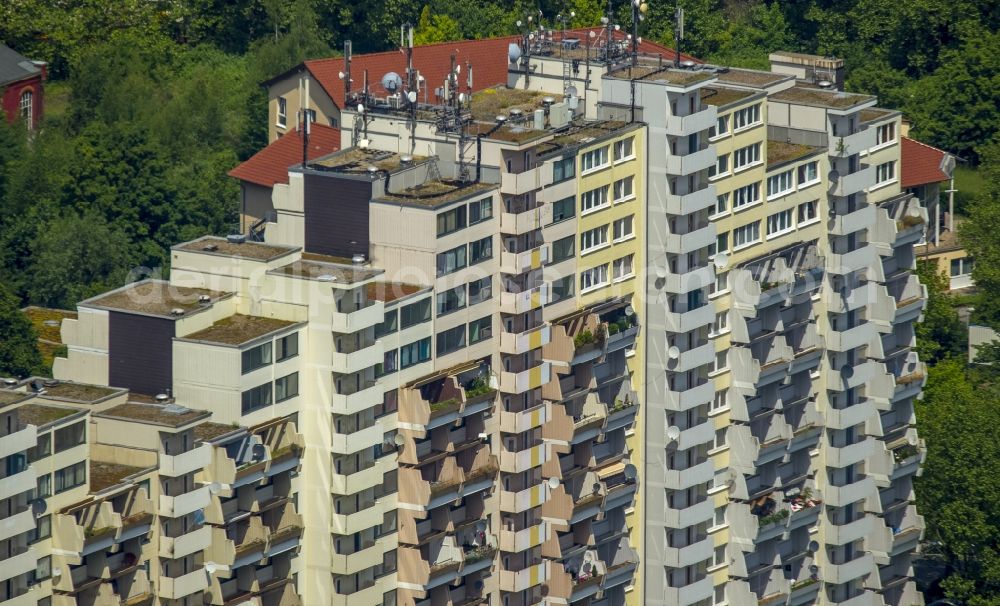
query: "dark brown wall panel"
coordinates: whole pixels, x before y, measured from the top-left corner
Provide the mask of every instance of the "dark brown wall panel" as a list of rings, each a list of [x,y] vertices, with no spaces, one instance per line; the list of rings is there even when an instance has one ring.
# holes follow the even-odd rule
[[[305,251],[315,253],[350,258],[354,253],[369,254],[369,205],[373,186],[369,181],[322,175],[306,174],[304,185]]]
[[[172,339],[174,335],[174,322],[168,319],[111,311],[109,315],[109,382],[111,386],[127,388],[137,393],[154,395],[172,390]]]

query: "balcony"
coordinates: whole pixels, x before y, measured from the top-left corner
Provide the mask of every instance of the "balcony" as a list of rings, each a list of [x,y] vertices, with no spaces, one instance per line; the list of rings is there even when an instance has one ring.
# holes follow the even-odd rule
[[[530,290],[517,293],[505,292],[501,292],[500,305],[500,312],[506,314],[521,314],[538,308],[548,303],[550,298],[550,288],[548,284],[543,284]]]
[[[500,337],[500,351],[505,354],[516,355],[526,353],[529,351],[540,348],[550,343],[552,332],[552,327],[547,324],[518,333],[501,332]]]
[[[832,522],[826,526],[825,539],[826,543],[830,545],[845,545],[862,539],[872,533],[874,518],[870,515],[862,514],[854,521],[838,525]]]
[[[331,436],[331,452],[338,454],[353,454],[381,443],[384,437],[383,427],[376,423],[371,426],[363,429],[356,429],[347,433],[333,433]]]
[[[333,312],[331,320],[331,329],[334,333],[343,334],[353,334],[371,326],[381,323],[384,319],[384,303],[380,301],[369,301],[364,306],[352,311],[341,313]]]
[[[8,476],[0,480],[0,500],[7,499],[34,490],[36,487],[37,476],[34,467],[30,466],[19,472]]]
[[[199,568],[191,572],[177,577],[171,577],[165,574],[159,575],[159,584],[157,595],[162,598],[169,599],[180,599],[193,594],[205,591],[208,587],[208,575],[204,568]]]
[[[499,413],[500,425],[500,430],[505,433],[521,433],[542,425],[548,420],[547,407],[544,403],[532,408],[519,412],[512,412],[502,411]]]
[[[867,477],[842,486],[837,486],[827,485],[823,490],[824,495],[828,504],[837,507],[842,507],[866,499],[873,497],[877,497],[877,488],[873,479]]]
[[[717,201],[717,191],[715,185],[713,184],[690,193],[682,194],[672,194],[668,193],[666,196],[666,210],[667,214],[682,216],[691,214],[711,207],[715,205]]]
[[[844,236],[870,227],[875,224],[876,214],[876,207],[872,205],[864,205],[860,208],[850,213],[836,215],[830,222],[829,229],[831,234],[839,236]]]
[[[694,386],[683,388],[677,387],[678,390],[668,389],[665,393],[666,409],[677,412],[683,412],[704,404],[710,403],[714,397],[715,393],[715,386],[713,381],[707,381]]]
[[[918,277],[914,274],[909,274],[905,281],[897,282],[900,286],[890,285],[890,292],[895,299],[896,310],[894,324],[900,324],[916,320],[924,309],[927,296],[926,286],[922,285]]]
[[[544,443],[518,451],[509,451],[502,448],[500,452],[500,471],[507,473],[522,473],[540,466],[550,454],[550,449],[548,445]]]
[[[363,382],[358,386],[348,386],[346,380],[342,392],[332,394],[330,412],[339,415],[345,415],[356,414],[383,402],[385,390],[383,386],[374,381]]]
[[[663,282],[662,288],[665,292],[677,294],[685,294],[692,291],[705,288],[714,283],[715,277],[714,265],[706,264],[705,265],[679,273],[670,273],[664,265],[658,265],[655,270],[658,278]],[[666,263],[662,260],[657,263]]]
[[[334,533],[342,535],[350,535],[372,527],[383,522],[383,515],[382,508],[377,506],[375,500],[360,503],[355,511],[342,513],[332,513],[331,518],[331,528]],[[398,498],[402,503],[404,499],[401,492]]]
[[[176,518],[181,517],[207,507],[211,500],[210,487],[206,485],[181,495],[175,496],[160,495],[159,500],[159,514],[168,517]]]
[[[708,483],[714,476],[715,468],[714,463],[710,460],[708,460],[683,470],[664,470],[664,483],[665,487],[673,490],[682,490],[702,484]]]
[[[670,528],[678,529],[696,525],[709,520],[713,518],[715,507],[712,498],[707,498],[698,503],[678,509],[674,509],[668,506],[664,510],[663,524]]]
[[[837,253],[831,252],[827,258],[827,270],[831,273],[838,275],[843,275],[869,268],[877,273],[881,271],[881,263],[874,246],[870,242],[859,246],[852,251],[843,253]],[[878,275],[871,275],[869,279],[875,279]],[[876,267],[876,262],[880,264]]]
[[[0,438],[0,460],[12,455],[24,452],[36,446],[37,438],[36,426],[32,425],[26,425],[21,429],[8,434]]]
[[[695,369],[712,363],[715,357],[715,346],[711,341],[684,351],[680,351],[677,357],[672,359],[668,360],[667,365],[668,370],[680,373]]]
[[[159,557],[173,559],[183,558],[188,555],[205,550],[210,544],[212,540],[212,526],[202,526],[177,537],[171,537],[161,534],[159,540]]]
[[[875,184],[875,167],[862,164],[863,168],[850,174],[835,176],[835,173],[831,173],[830,186],[830,194],[835,196],[846,197],[852,194],[860,193],[869,188]]]
[[[673,567],[684,567],[696,564],[702,562],[711,558],[714,550],[714,539],[710,536],[705,536],[688,545],[680,547],[676,547],[664,546],[664,564]]]
[[[168,455],[163,453],[159,453],[159,473],[164,476],[171,477],[176,477],[195,472],[211,465],[213,448],[210,444],[202,444],[202,445],[175,456]]]
[[[546,243],[529,250],[520,253],[502,252],[501,257],[500,271],[504,274],[519,275],[540,268],[550,260],[550,247]]]
[[[835,136],[829,137],[829,148],[828,152],[831,157],[838,158],[846,158],[852,155],[866,151],[876,145],[876,128],[868,127],[849,135],[839,137]]]
[[[846,352],[866,345],[878,336],[874,325],[863,321],[856,326],[842,330],[833,329],[828,332],[827,339],[827,346],[829,350],[837,352]]]
[[[684,137],[705,131],[716,125],[717,117],[717,108],[713,105],[706,105],[700,110],[686,116],[681,116],[667,115],[666,130],[668,135],[679,137]]]
[[[507,513],[521,513],[540,506],[546,502],[549,495],[549,489],[546,483],[540,483],[522,490],[514,491],[500,490],[500,510]]]
[[[717,160],[717,152],[715,146],[709,146],[704,149],[681,156],[673,155],[667,155],[666,172],[672,176],[688,176],[709,168],[715,165]]]
[[[517,531],[504,529],[500,529],[499,542],[499,546],[501,551],[512,553],[518,553],[526,551],[543,543],[549,538],[550,532],[549,522],[543,521],[539,523]]]
[[[333,372],[344,374],[353,374],[382,363],[384,359],[384,353],[381,341],[376,340],[356,348],[346,348],[354,351],[335,351],[330,355]]]
[[[822,568],[823,571],[821,575],[825,582],[835,584],[843,584],[862,577],[874,572],[877,574],[873,557],[871,553],[866,553],[859,556],[850,561],[838,564],[827,562]]]
[[[700,250],[716,243],[717,228],[714,223],[709,223],[704,226],[685,233],[676,234],[674,233],[667,234],[666,240],[664,246],[666,252],[672,254],[686,254]]]
[[[13,537],[35,530],[36,526],[36,521],[34,513],[29,508],[24,511],[7,517],[0,521],[0,541],[4,541]]]
[[[354,574],[383,563],[384,547],[372,538],[361,543],[361,549],[349,554],[339,554],[335,553],[331,555],[331,567],[333,572],[338,575]]]
[[[505,234],[522,235],[536,230],[542,227],[544,222],[542,217],[543,207],[535,207],[535,208],[516,213],[512,212],[506,212],[501,214],[500,219],[500,231]]]
[[[699,420],[694,420],[695,424],[681,430],[680,435],[677,441],[677,448],[680,450],[687,450],[711,442],[715,436],[714,420],[706,418]]]
[[[21,575],[36,569],[37,561],[37,554],[34,548],[29,547],[20,554],[8,557],[2,561],[2,567],[0,567],[0,581],[5,581]]]
[[[675,333],[686,333],[711,324],[714,320],[715,314],[714,306],[706,304],[694,309],[680,312],[665,312],[665,326],[667,331]]]
[[[539,388],[543,385],[548,383],[552,380],[551,365],[549,362],[543,361],[532,367],[519,372],[509,372],[505,371],[501,372],[500,381],[500,391],[504,393],[513,394],[521,394],[531,390]]]
[[[828,428],[841,430],[856,426],[863,423],[867,425],[869,421],[877,420],[878,412],[872,400],[864,400],[842,409],[827,408],[824,414],[826,419],[826,424]]]
[[[663,588],[664,594],[664,603],[673,606],[689,606],[712,598],[714,590],[714,582],[711,575],[681,587],[677,587],[667,586]]]
[[[499,583],[501,591],[512,592],[518,592],[525,591],[540,584],[545,582],[549,579],[548,568],[550,564],[547,562],[541,562],[526,567],[520,570],[509,570],[501,569],[500,574]]]
[[[501,172],[501,193],[508,195],[522,195],[542,188],[552,184],[553,178],[553,167],[549,164],[542,164],[534,168],[519,173]]]

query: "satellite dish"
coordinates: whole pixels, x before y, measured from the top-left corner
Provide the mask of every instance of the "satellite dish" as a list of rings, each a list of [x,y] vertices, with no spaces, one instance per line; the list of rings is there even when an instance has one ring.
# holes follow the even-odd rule
[[[629,316],[631,316],[635,315],[635,311],[633,307],[631,305],[627,305],[624,310],[624,313]]]
[[[39,517],[45,513],[47,509],[47,502],[43,499],[36,499],[30,502],[31,511],[35,517]]]
[[[666,265],[656,264],[656,273],[657,277],[662,278],[667,278],[668,272]]]
[[[363,150],[367,150],[370,145],[370,141],[367,139],[360,139],[358,143],[358,147]]]
[[[668,357],[672,360],[676,360],[679,356],[681,352],[677,346],[670,346],[667,351]]]
[[[338,72],[338,77],[341,81],[342,80],[346,77],[346,75],[343,71],[339,71],[341,72]]]
[[[594,31],[590,31],[588,35],[590,36],[588,37],[592,39],[596,38],[596,34]]]
[[[844,365],[840,370],[841,377],[844,379],[849,379],[853,377],[854,371],[854,367],[850,365]]]
[[[637,469],[635,465],[631,464],[627,464],[624,469],[623,473],[627,480],[634,481],[637,477]]]
[[[807,545],[808,551],[815,552],[819,550],[819,545],[817,541],[812,541]],[[810,568],[811,572],[815,573],[818,569],[814,564]]]
[[[263,444],[258,443],[254,444],[251,450],[252,460],[257,461],[262,460],[266,455],[266,450]]]
[[[394,93],[402,87],[403,81],[400,75],[394,71],[390,71],[383,76],[381,82],[384,89],[391,93]]]
[[[461,71],[461,65],[459,62],[457,65],[456,63],[455,73],[456,75],[460,75]]]
[[[414,91],[409,91],[407,94],[407,100],[411,103],[416,103],[417,99],[417,93]]]
[[[405,443],[405,439],[403,435],[398,433],[394,436],[393,441],[393,443],[397,446],[401,446]]]
[[[720,252],[715,255],[713,259],[713,263],[717,269],[721,269],[725,268],[728,264],[728,254],[724,252]]]
[[[577,95],[578,91],[576,87],[571,85],[566,90],[566,94],[571,97]]]
[[[459,102],[461,103],[465,103],[467,98],[465,94],[466,93],[460,93],[459,96]]]
[[[365,107],[364,105],[359,103],[357,107],[357,112],[362,114],[365,113]]]
[[[550,489],[554,490],[559,487],[560,483],[559,479],[555,477],[551,477],[547,482]]]
[[[669,426],[666,431],[666,436],[669,441],[673,442],[678,440],[682,431],[676,426]]]

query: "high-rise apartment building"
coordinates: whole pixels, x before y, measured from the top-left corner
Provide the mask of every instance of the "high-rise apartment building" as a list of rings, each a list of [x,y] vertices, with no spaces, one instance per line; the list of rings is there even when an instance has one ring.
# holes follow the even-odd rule
[[[85,301],[61,329],[69,353],[55,367],[56,378],[104,386],[122,402],[82,407],[93,425],[80,459],[142,468],[123,478],[155,521],[153,533],[137,539],[148,593],[157,600],[236,604],[561,605],[851,604],[905,606],[919,602],[910,562],[924,524],[912,504],[912,480],[923,454],[913,426],[913,404],[924,378],[911,347],[925,292],[911,270],[926,214],[918,200],[900,191],[899,113],[877,108],[875,97],[839,92],[839,62],[777,52],[770,72],[727,69],[638,54],[611,27],[606,34],[558,39],[550,32],[511,48],[507,84],[472,90],[453,69],[445,82],[426,82],[442,103],[409,102],[402,82],[419,82],[412,74],[371,78],[389,85],[348,89],[339,115],[343,150],[289,168],[287,183],[275,183],[254,239],[205,237],[173,247],[169,282],[147,280]],[[125,503],[100,504],[91,462],[89,506],[97,515],[130,517]],[[92,574],[119,550],[94,546]],[[22,515],[34,486],[15,495]]]

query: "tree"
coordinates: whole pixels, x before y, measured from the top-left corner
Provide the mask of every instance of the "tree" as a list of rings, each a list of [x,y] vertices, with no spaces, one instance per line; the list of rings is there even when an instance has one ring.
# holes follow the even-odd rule
[[[917,267],[917,274],[929,293],[923,322],[915,324],[917,343],[916,349],[922,360],[930,364],[949,357],[964,355],[967,338],[967,331],[957,314],[947,293],[947,277],[936,271],[936,264],[931,261],[919,261]]]
[[[423,45],[460,39],[462,35],[457,22],[446,15],[432,15],[429,6],[425,5],[421,11],[420,18],[414,33],[414,45]]]
[[[24,378],[42,370],[42,359],[37,347],[37,335],[28,318],[20,311],[17,296],[0,281],[0,371],[3,375]]]
[[[975,260],[972,275],[981,296],[973,317],[976,322],[988,325],[996,329],[1000,329],[1000,233],[995,227],[1000,224],[1000,135],[994,137],[993,142],[980,148],[983,160],[981,171],[986,188],[969,206],[969,218],[961,224],[959,231],[960,241]]]

